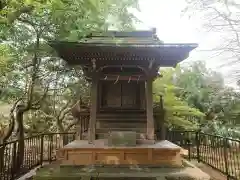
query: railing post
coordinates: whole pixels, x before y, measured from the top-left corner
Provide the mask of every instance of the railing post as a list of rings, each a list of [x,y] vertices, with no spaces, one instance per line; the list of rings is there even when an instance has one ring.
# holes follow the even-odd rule
[[[188,159],[190,162],[191,158],[191,147],[192,143],[191,143],[190,139],[188,139],[186,140],[188,151]]]
[[[0,175],[3,176],[4,168],[5,165],[4,161],[5,155],[4,157],[5,153],[5,143],[4,141],[2,145],[1,143],[0,150],[0,154],[1,152],[0,157]]]
[[[197,161],[200,162],[200,131],[196,131],[196,135],[195,139],[196,141],[197,155]]]
[[[12,162],[11,175],[11,179],[14,180],[15,174],[17,173],[17,169],[16,169],[18,161],[17,163],[17,157],[16,152],[17,154],[16,150],[17,152],[17,142],[15,142],[13,143],[12,156]]]
[[[225,172],[227,176],[227,180],[229,180],[229,175],[228,162],[228,158],[227,149],[228,143],[227,138],[223,138],[224,153],[224,160],[225,168]]]
[[[64,133],[62,134],[63,136],[63,145],[64,147],[67,143],[68,144],[69,139],[67,138],[69,138],[68,135],[69,137],[68,133]]]
[[[51,133],[50,138],[50,142],[49,147],[50,145],[49,150],[49,163],[53,162],[52,161],[52,152],[53,140],[53,136]]]
[[[44,153],[44,134],[41,134],[40,139],[40,163],[41,167],[43,164],[43,160],[44,156],[43,157]]]

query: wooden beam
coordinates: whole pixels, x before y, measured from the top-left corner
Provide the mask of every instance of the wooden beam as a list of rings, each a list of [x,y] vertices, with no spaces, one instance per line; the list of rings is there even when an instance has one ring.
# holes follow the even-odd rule
[[[90,118],[88,130],[88,143],[91,144],[92,144],[95,139],[95,129],[96,123],[97,107],[97,101],[98,85],[98,79],[96,75],[98,74],[96,74],[92,76],[91,94],[90,101],[91,101],[90,112]]]
[[[130,77],[131,77],[131,81],[142,81],[146,80],[146,77],[145,76],[119,76],[118,78],[118,75],[103,75],[105,76],[100,76],[100,80],[111,81],[116,81],[116,79],[120,80],[124,80],[128,81]]]
[[[154,140],[154,125],[153,108],[153,103],[152,90],[152,86],[153,80],[152,78],[148,78],[145,84],[146,86],[145,85],[146,93],[146,105],[147,121],[147,138],[150,140]]]

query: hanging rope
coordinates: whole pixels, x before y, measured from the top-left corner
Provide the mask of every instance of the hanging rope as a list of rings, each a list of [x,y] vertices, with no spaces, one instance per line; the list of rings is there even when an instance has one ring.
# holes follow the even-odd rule
[[[92,66],[93,70],[96,70],[96,59],[92,59],[91,62],[92,62]]]
[[[130,75],[128,82],[129,84],[131,80],[131,76]]]
[[[139,82],[141,75],[139,75],[137,80],[137,84]]]
[[[118,81],[120,76],[118,74],[118,76],[115,82],[114,83],[115,85]]]

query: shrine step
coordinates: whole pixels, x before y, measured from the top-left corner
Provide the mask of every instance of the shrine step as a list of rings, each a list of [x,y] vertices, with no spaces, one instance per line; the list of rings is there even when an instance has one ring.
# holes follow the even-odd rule
[[[119,113],[115,112],[117,113],[98,113],[97,116],[99,118],[123,118],[123,119],[127,118],[131,119],[129,118],[138,118],[136,119],[140,118],[144,118],[145,120],[146,116],[146,113],[129,113],[123,112]]]
[[[135,129],[135,130],[132,128],[128,129],[124,128],[120,129],[122,128],[114,128],[110,129],[96,129],[96,139],[106,139],[108,136],[109,132],[114,131],[133,131],[137,132],[137,139],[142,140],[142,139],[146,139],[146,128],[144,129],[138,130],[140,129]],[[82,135],[81,139],[83,140],[87,140],[88,139],[87,132],[84,132]]]
[[[147,119],[146,117],[146,113],[99,113],[97,116],[97,129],[106,129],[104,128],[110,129],[121,128],[121,130],[126,128],[128,130],[138,129],[142,129],[146,128]]]
[[[105,139],[109,136],[109,132],[97,132],[96,135],[97,139]],[[139,139],[144,139],[146,136],[146,134],[144,133],[136,133],[136,138]]]
[[[140,122],[145,122],[148,120],[145,118],[137,118],[139,117],[130,118],[116,117],[117,118],[111,117],[97,117],[97,119],[96,117],[97,121],[104,121],[113,122],[115,121],[128,123],[126,122],[137,122],[135,123]]]
[[[105,116],[110,117],[144,117],[142,118],[146,117],[146,113],[134,113],[120,112],[121,113],[117,112],[115,113],[98,113],[97,116],[100,117],[107,117]]]
[[[37,180],[66,180],[64,179],[73,180],[89,180],[93,179],[106,180],[113,180],[111,179],[118,180],[168,180],[172,179],[176,180],[182,179],[182,180],[186,179],[197,180],[210,180],[210,176],[202,171],[198,168],[194,166],[186,165],[184,163],[183,167],[169,167],[161,166],[155,167],[147,166],[135,166],[131,165],[125,166],[76,166],[75,165],[71,166],[61,166],[57,164],[56,165],[50,164],[43,167],[37,170],[36,173],[32,179]]]
[[[123,129],[125,128],[130,129],[134,128],[133,129],[137,128],[138,129],[143,129],[147,127],[147,126],[146,122],[130,122],[132,121],[128,122],[116,121],[117,122],[113,121],[105,121],[99,122],[98,120],[96,127],[102,129],[100,128],[106,129],[104,128],[110,129],[115,128],[119,128]]]
[[[135,127],[131,128],[124,128],[118,127],[114,127],[112,128],[98,128],[96,129],[96,133],[107,133],[113,131],[134,131],[138,133],[146,133],[146,127],[142,128]]]

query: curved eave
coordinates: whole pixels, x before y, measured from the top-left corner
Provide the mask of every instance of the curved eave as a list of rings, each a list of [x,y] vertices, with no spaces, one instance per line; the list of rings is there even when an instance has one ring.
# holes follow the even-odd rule
[[[199,46],[195,43],[167,43],[161,44],[155,43],[157,44],[149,43],[140,44],[124,43],[89,43],[79,42],[53,41],[49,41],[49,45],[55,49],[58,48],[68,47],[69,48],[78,48],[103,49],[108,48],[112,49],[117,48],[125,48],[123,47],[132,48],[175,48],[188,49],[186,50],[191,51]]]
[[[161,64],[161,66],[174,66],[188,57],[190,52],[198,46],[197,44],[138,44],[120,43],[122,44],[112,43],[90,43],[92,44],[81,42],[82,43],[76,42],[52,41],[48,44],[56,50],[59,56],[70,64],[75,65],[84,65],[90,63],[90,60],[94,58],[98,61],[120,61],[118,60],[141,61],[147,59],[155,59],[157,64]]]

